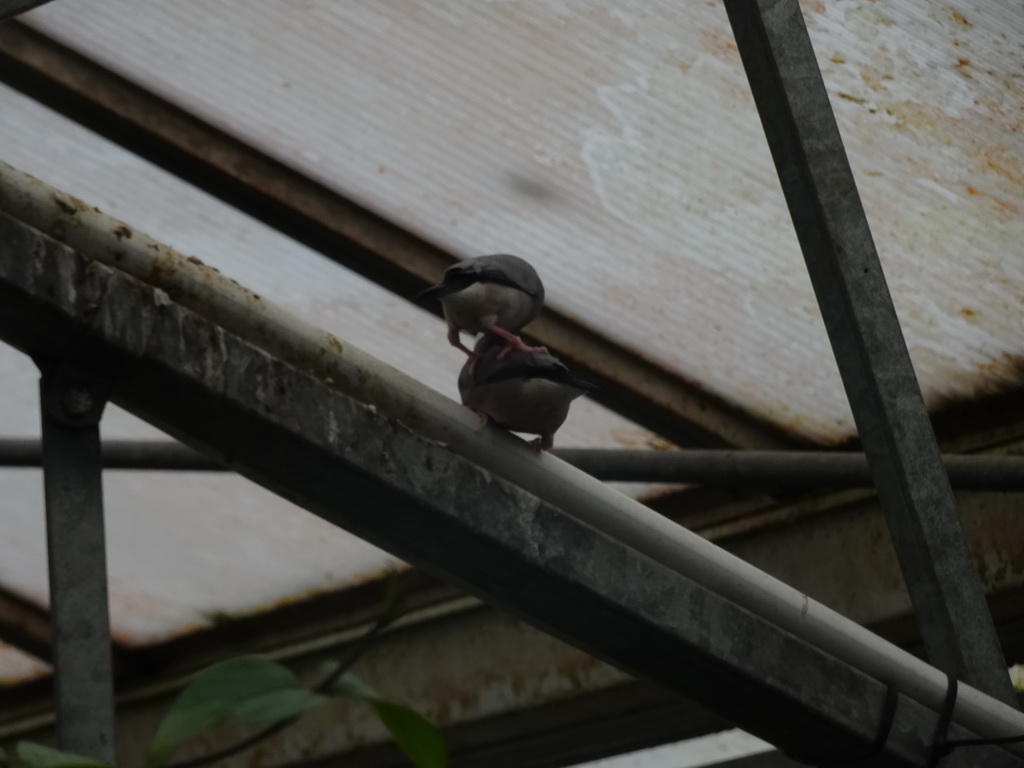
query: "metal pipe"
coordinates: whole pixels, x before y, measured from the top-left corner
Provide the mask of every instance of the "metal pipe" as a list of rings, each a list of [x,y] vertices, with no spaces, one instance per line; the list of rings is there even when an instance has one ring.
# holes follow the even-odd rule
[[[831,487],[836,488],[872,488],[873,483],[865,455],[852,452],[683,450],[554,449],[554,455],[601,481],[682,484],[753,489]],[[102,443],[103,467],[114,470],[189,471],[231,471],[228,467],[182,444],[171,441],[109,440]],[[1024,457],[999,455],[944,455],[943,461],[953,487],[959,490],[1003,492],[1024,490]],[[0,439],[0,467],[37,467],[41,465],[41,444],[35,439]]]
[[[648,556],[869,675],[895,685],[904,694],[937,712],[943,708],[948,680],[943,673],[805,595],[551,455],[536,453],[522,442],[490,430],[481,430],[475,415],[412,378],[289,313],[214,270],[181,255],[130,227],[6,164],[0,162],[0,209],[84,254],[161,290],[177,303],[283,361],[418,432]],[[954,713],[955,722],[981,736],[990,738],[1024,734],[1024,714],[966,684],[960,687]],[[1017,754],[1024,755],[1024,748],[1012,747]]]
[[[50,1],[51,0],[0,0],[0,24],[16,17]]]
[[[726,0],[725,5],[812,283],[875,484],[929,660],[943,670],[1015,706],[1017,702],[1006,671],[1006,663],[966,539],[920,389],[798,0]]]
[[[560,459],[605,482],[638,482],[735,487],[755,489],[825,487],[874,488],[865,454],[846,452],[696,450],[650,451],[640,450],[561,449],[553,451]],[[945,455],[943,460],[953,486],[962,490],[1009,491],[1024,490],[1024,457],[995,455]]]
[[[174,441],[106,440],[101,447],[103,469],[170,471],[231,471],[225,465],[196,451],[188,446]],[[0,467],[40,467],[42,455],[40,441],[33,439],[0,439]]]

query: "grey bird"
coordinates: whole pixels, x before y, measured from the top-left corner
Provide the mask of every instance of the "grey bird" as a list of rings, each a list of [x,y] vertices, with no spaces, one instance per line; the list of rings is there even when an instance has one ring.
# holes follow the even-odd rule
[[[535,269],[526,261],[514,255],[498,254],[467,259],[447,269],[440,283],[420,293],[419,298],[430,300],[440,300],[449,329],[448,342],[473,358],[476,354],[462,343],[459,335],[462,330],[472,334],[492,334],[504,340],[504,347],[499,353],[503,359],[512,349],[523,351],[542,351],[541,347],[527,347],[517,335],[522,328],[537,317],[543,307],[544,287]]]
[[[463,404],[481,416],[485,424],[490,421],[511,431],[540,435],[531,445],[538,450],[551,450],[554,434],[567,418],[571,401],[598,387],[572,374],[567,367],[547,351],[513,349],[502,359],[502,341],[490,336],[484,336],[478,341],[474,350],[477,356],[466,362],[459,375],[458,384]]]

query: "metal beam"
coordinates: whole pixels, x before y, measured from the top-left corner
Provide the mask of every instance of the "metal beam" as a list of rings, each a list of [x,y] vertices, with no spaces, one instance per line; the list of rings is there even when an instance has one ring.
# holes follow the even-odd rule
[[[1016,707],[1004,659],[963,534],[950,487],[861,202],[797,0],[725,0],[727,10],[838,365],[915,608],[930,660],[938,667]]]
[[[276,359],[177,303],[166,292],[75,253],[2,214],[0,226],[0,337],[38,358],[55,356],[88,320],[92,340],[103,347],[118,372],[111,400],[194,446],[223,457],[242,474],[360,536],[520,614],[533,623],[627,670],[698,700],[728,720],[795,753],[814,754],[859,750],[874,740],[887,692],[883,683],[544,501],[409,428],[428,425],[427,398],[442,409],[444,399],[422,392],[423,406],[399,410],[401,386],[377,386],[381,407],[372,407],[343,393],[309,369]],[[926,765],[937,719],[936,710],[900,693],[895,726],[877,765]],[[1021,715],[964,686],[952,732],[963,737],[962,717],[993,735],[1021,730]],[[507,464],[527,458],[541,475],[555,477],[556,464],[497,434],[477,432],[452,403],[452,430],[465,428],[481,459],[499,446]],[[948,765],[1021,765],[1022,760],[1001,749],[986,747],[967,758],[952,754]],[[357,350],[339,343],[339,361],[361,359]],[[804,616],[824,610],[803,598]],[[761,573],[758,582],[767,588],[771,578]]]
[[[600,480],[610,482],[640,482],[718,486],[736,489],[764,489],[830,487],[841,488],[873,488],[874,484],[865,456],[859,453],[780,451],[736,451],[717,449],[674,450],[554,449],[552,454]],[[171,441],[111,440],[102,443],[103,466],[107,469],[171,471],[231,471],[222,464],[184,445]],[[1001,491],[1024,490],[1024,457],[1013,455],[945,455],[942,460],[953,487],[962,490]],[[35,467],[40,465],[42,453],[39,441],[31,439],[0,439],[0,467]]]
[[[42,418],[43,463],[50,601],[52,616],[58,746],[114,766],[114,711],[113,672],[107,586],[100,450],[99,421],[105,401],[94,378],[71,367],[64,361],[56,365],[44,364],[40,387]]]
[[[434,282],[456,257],[363,208],[348,199],[25,26],[13,23],[0,29],[0,80],[285,234],[407,299]],[[600,385],[596,400],[675,443],[750,448],[781,448],[808,445],[768,422],[727,403],[633,351],[616,344],[570,316],[547,306],[527,333]]]

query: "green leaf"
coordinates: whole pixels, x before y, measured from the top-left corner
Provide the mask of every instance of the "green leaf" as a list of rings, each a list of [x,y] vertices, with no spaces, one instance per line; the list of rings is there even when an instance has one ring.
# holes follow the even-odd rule
[[[327,697],[303,688],[277,691],[248,699],[236,708],[234,716],[243,721],[256,726],[267,725],[293,718],[328,701]]]
[[[384,699],[379,693],[353,675],[347,674],[339,678],[332,691],[341,696],[363,700],[371,704],[382,723],[389,731],[398,746],[417,768],[445,768],[447,761],[447,748],[439,730],[421,715],[410,708]]]
[[[21,741],[16,745],[16,750],[19,760],[32,768],[107,768],[106,764],[80,755],[64,752],[31,742]]]
[[[176,748],[186,741],[222,724],[231,717],[255,725],[262,725],[291,718],[326,700],[301,686],[293,673],[283,666],[258,656],[243,656],[214,665],[199,673],[182,692],[162,722],[148,749],[146,765],[152,768],[163,764]]]
[[[350,673],[346,673],[336,681],[332,689],[333,692],[343,697],[359,699],[371,702],[384,700],[381,695],[354,675]]]
[[[447,747],[439,731],[421,715],[408,707],[390,702],[377,701],[372,704],[378,716],[390,733],[399,747],[417,768],[445,768],[447,761]]]

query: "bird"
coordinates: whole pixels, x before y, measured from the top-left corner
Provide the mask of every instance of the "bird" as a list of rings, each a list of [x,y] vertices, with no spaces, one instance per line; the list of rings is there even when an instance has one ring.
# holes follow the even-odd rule
[[[576,376],[562,363],[547,351],[514,349],[501,359],[502,341],[486,334],[476,343],[474,351],[477,356],[466,361],[459,375],[458,384],[462,403],[481,416],[484,424],[492,422],[511,431],[540,435],[530,444],[538,451],[551,450],[554,434],[566,419],[573,400],[597,388],[594,384]]]
[[[460,338],[461,331],[473,334],[489,334],[500,337],[505,344],[498,354],[504,359],[511,351],[536,352],[547,351],[542,347],[530,347],[524,344],[517,334],[525,326],[537,317],[543,306],[545,294],[543,284],[535,269],[525,259],[509,254],[493,254],[466,259],[448,268],[439,283],[421,292],[417,297],[424,300],[440,300],[448,328],[448,342],[474,359],[475,353],[463,344]]]

